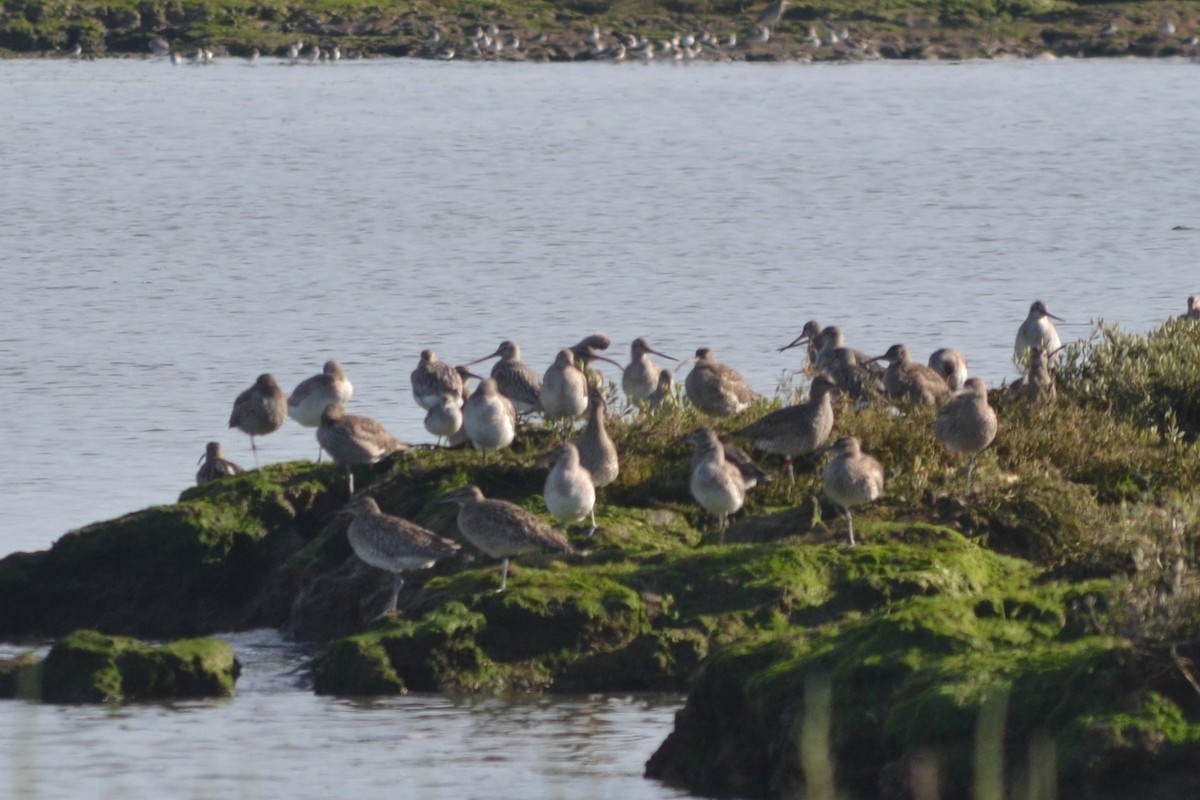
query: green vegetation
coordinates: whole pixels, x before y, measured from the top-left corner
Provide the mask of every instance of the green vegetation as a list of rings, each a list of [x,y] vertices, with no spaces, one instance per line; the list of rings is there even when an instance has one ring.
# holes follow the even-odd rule
[[[497,53],[485,47],[477,58],[563,60],[589,56],[584,34],[594,25],[663,42],[679,32],[711,32],[723,42],[730,32],[741,36],[740,46],[699,47],[698,57],[729,59],[963,58],[1052,53],[1075,56],[1190,55],[1197,47],[1189,41],[1200,28],[1200,16],[1189,6],[1154,1],[1098,3],[1064,0],[929,0],[900,4],[884,0],[830,0],[792,5],[765,44],[749,43],[756,17],[766,4],[721,0],[522,0],[506,3],[465,0],[385,2],[356,0],[313,0],[305,3],[256,0],[80,0],[8,0],[0,12],[0,54],[66,53],[78,43],[85,55],[147,54],[150,41],[163,36],[178,53],[190,54],[199,46],[212,47],[218,54],[240,56],[254,49],[281,57],[296,40],[339,46],[348,55],[433,56],[447,44],[465,54],[468,34],[480,26],[495,25],[507,38],[516,33],[523,46]],[[803,41],[812,26],[825,43],[813,50]],[[435,24],[445,33],[441,43],[425,42]],[[1158,30],[1164,17],[1176,23],[1175,33],[1165,35]],[[849,41],[830,42],[829,33],[849,33]],[[1108,36],[1100,33],[1111,19],[1118,27]]]
[[[707,423],[726,437],[779,402],[765,401],[731,419],[711,420],[686,407],[646,418],[615,407],[610,430],[622,455],[620,478],[601,492],[596,536],[569,532],[580,552],[515,558],[506,592],[497,596],[498,566],[470,547],[435,567],[409,576],[397,612],[371,623],[388,592],[390,576],[355,560],[345,536],[345,473],[333,465],[285,464],[189,490],[174,504],[69,533],[47,553],[19,554],[0,561],[0,632],[41,636],[67,625],[150,636],[167,629],[198,633],[263,624],[282,625],[296,637],[327,642],[313,669],[316,691],[338,693],[692,690],[675,731],[649,765],[650,773],[703,793],[774,797],[802,793],[819,772],[851,797],[878,797],[934,775],[948,797],[963,797],[982,781],[1009,780],[1011,789],[1058,784],[1094,797],[1193,795],[1200,734],[1200,584],[1196,579],[1200,458],[1192,387],[1200,384],[1200,326],[1173,321],[1144,337],[1104,328],[1059,369],[1059,403],[1035,410],[1001,388],[990,394],[1002,424],[997,439],[978,459],[973,493],[965,494],[965,461],[936,442],[929,410],[839,407],[837,433],[856,435],[887,469],[886,495],[855,515],[860,547],[845,547],[846,521],[821,498],[821,457],[800,462],[793,485],[775,458],[762,459],[777,479],[754,489],[719,547],[715,523],[689,498],[687,434]],[[543,514],[539,458],[555,445],[555,434],[533,426],[485,465],[477,451],[415,450],[356,471],[356,482],[387,510],[455,538],[455,509],[432,501],[465,483]],[[975,770],[975,757],[991,747],[991,768]]]
[[[94,631],[80,630],[56,642],[45,659],[40,661],[27,655],[0,664],[0,696],[42,700],[57,703],[81,703],[114,702],[174,698],[216,697],[232,695],[240,667],[228,642],[211,639],[190,639],[150,647],[130,638],[105,636]]]

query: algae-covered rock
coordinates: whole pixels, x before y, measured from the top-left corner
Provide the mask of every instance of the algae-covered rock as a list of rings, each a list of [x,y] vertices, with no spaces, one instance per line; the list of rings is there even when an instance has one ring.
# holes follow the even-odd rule
[[[40,659],[34,652],[27,652],[14,657],[0,660],[0,698],[37,699],[40,695]]]
[[[228,642],[212,639],[189,639],[156,646],[143,644],[131,638],[106,636],[95,631],[81,630],[59,640],[39,666],[42,701],[58,703],[82,703],[227,696],[233,693],[240,667]]]
[[[0,636],[58,635],[83,627],[142,636],[171,637],[284,623],[291,600],[290,593],[278,590],[277,569],[312,536],[334,508],[337,501],[321,481],[333,473],[327,469],[281,465],[188,490],[177,505],[152,508],[65,534],[47,551],[14,554],[0,561]]]

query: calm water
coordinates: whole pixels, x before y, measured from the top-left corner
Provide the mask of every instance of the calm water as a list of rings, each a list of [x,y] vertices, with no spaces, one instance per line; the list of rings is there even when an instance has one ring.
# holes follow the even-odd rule
[[[225,429],[232,399],[267,370],[287,389],[337,357],[357,387],[351,410],[377,417],[402,439],[427,441],[407,380],[424,346],[457,363],[490,353],[504,337],[516,340],[540,370],[557,349],[597,330],[612,334],[622,357],[639,334],[678,359],[708,345],[768,393],[800,356],[774,352],[810,318],[842,325],[852,346],[880,352],[900,340],[921,356],[944,344],[967,351],[974,371],[994,383],[1009,376],[1012,335],[1035,297],[1068,320],[1063,339],[1087,336],[1094,317],[1142,330],[1180,311],[1195,290],[1196,235],[1200,198],[1190,157],[1200,143],[1197,66],[1172,62],[885,64],[810,67],[751,65],[507,65],[382,61],[303,67],[225,62],[205,69],[138,60],[85,63],[0,61],[0,271],[0,367],[10,412],[0,470],[0,553],[46,547],[66,529],[173,499],[191,483],[205,442],[220,438],[233,460],[252,465],[247,437]],[[63,796],[68,778],[56,766],[84,757],[90,764],[80,796],[332,794],[345,784],[362,796],[405,785],[426,796],[497,793],[526,797],[579,796],[577,769],[595,783],[588,796],[665,796],[640,778],[641,763],[670,727],[672,707],[598,700],[509,703],[412,698],[365,705],[313,697],[268,669],[262,678],[249,669],[235,701],[170,708],[48,709],[0,703],[1,729],[22,731],[15,785],[35,796]],[[260,444],[264,461],[313,457],[313,432],[290,423]],[[126,768],[146,744],[177,741],[153,774]],[[502,755],[475,758],[475,736]],[[197,741],[217,758],[190,758]]]

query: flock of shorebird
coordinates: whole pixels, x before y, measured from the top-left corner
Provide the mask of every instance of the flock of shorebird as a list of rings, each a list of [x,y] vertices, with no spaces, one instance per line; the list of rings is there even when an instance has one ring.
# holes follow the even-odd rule
[[[470,444],[487,455],[513,444],[520,418],[536,413],[561,432],[562,442],[538,463],[549,468],[543,494],[547,510],[563,526],[590,519],[589,537],[596,529],[596,491],[618,478],[619,453],[605,428],[607,403],[596,361],[603,361],[621,368],[621,387],[631,403],[648,414],[676,401],[673,371],[652,361],[651,354],[673,361],[640,337],[631,342],[631,362],[625,366],[601,354],[612,344],[609,337],[596,333],[561,351],[542,376],[522,360],[519,345],[506,339],[489,355],[458,367],[439,360],[433,350],[424,350],[411,377],[413,399],[426,411],[425,428],[450,448]],[[950,347],[933,352],[927,365],[916,362],[901,343],[876,358],[845,346],[841,329],[809,321],[798,337],[778,351],[806,345],[811,379],[810,399],[775,410],[730,435],[766,453],[782,455],[792,480],[794,457],[832,452],[823,472],[823,492],[846,515],[849,544],[855,544],[852,509],[875,501],[884,491],[884,467],[851,435],[827,444],[834,427],[834,397],[937,407],[932,433],[953,452],[967,454],[966,490],[969,494],[975,459],[997,435],[998,421],[982,379],[969,377],[966,357]],[[354,388],[337,362],[328,361],[321,374],[305,379],[287,397],[270,374],[264,374],[235,400],[228,425],[249,435],[257,464],[256,438],[278,430],[288,417],[315,430],[320,449],[347,470],[351,500],[343,512],[353,517],[347,537],[364,562],[394,573],[393,593],[385,611],[394,610],[405,571],[427,567],[459,550],[459,546],[407,520],[382,513],[373,498],[355,494],[353,468],[410,448],[373,419],[344,412]],[[484,497],[479,488],[470,485],[436,501],[458,504],[457,526],[465,539],[489,556],[504,560],[499,591],[505,589],[510,558],[534,550],[572,551],[566,536],[537,516],[513,504]],[[717,518],[722,543],[728,516],[742,508],[747,491],[768,477],[740,447],[722,442],[711,428],[701,428],[684,440],[693,447],[689,487],[697,503]],[[1055,392],[1050,363],[1062,346],[1052,320],[1057,319],[1040,300],[1033,303],[1015,338],[1013,359],[1024,366],[1024,374],[1009,389],[1034,406],[1054,402]],[[725,418],[746,409],[759,398],[737,370],[718,361],[710,348],[701,348],[679,365],[692,364],[683,387],[687,400],[702,414]],[[212,441],[197,475],[198,483],[241,472]],[[470,371],[471,365],[497,358],[487,378]],[[1200,319],[1200,298],[1191,297],[1186,317]],[[587,420],[575,441],[567,440],[578,418]]]

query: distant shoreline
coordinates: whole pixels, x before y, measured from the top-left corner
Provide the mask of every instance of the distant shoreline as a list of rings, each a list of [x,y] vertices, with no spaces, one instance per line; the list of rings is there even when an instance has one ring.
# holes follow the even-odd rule
[[[203,63],[206,50],[215,58],[273,58],[301,64],[386,56],[450,60],[562,62],[597,60],[633,62],[688,61],[842,62],[874,60],[952,60],[1051,58],[1200,58],[1200,20],[1135,6],[1057,4],[1053,11],[1010,17],[1011,5],[977,16],[953,16],[947,10],[925,16],[884,5],[837,6],[834,2],[788,9],[776,27],[766,30],[758,24],[758,4],[737,7],[741,13],[697,16],[667,13],[682,3],[640,6],[617,15],[601,2],[585,6],[609,11],[589,17],[578,0],[563,6],[490,7],[486,10],[414,6],[388,9],[386,5],[342,9],[237,5],[242,0],[212,0],[211,5],[163,6],[128,1],[129,7],[76,5],[59,18],[49,6],[0,12],[0,58],[174,57],[180,63]],[[978,0],[977,6],[986,11],[989,0]]]

